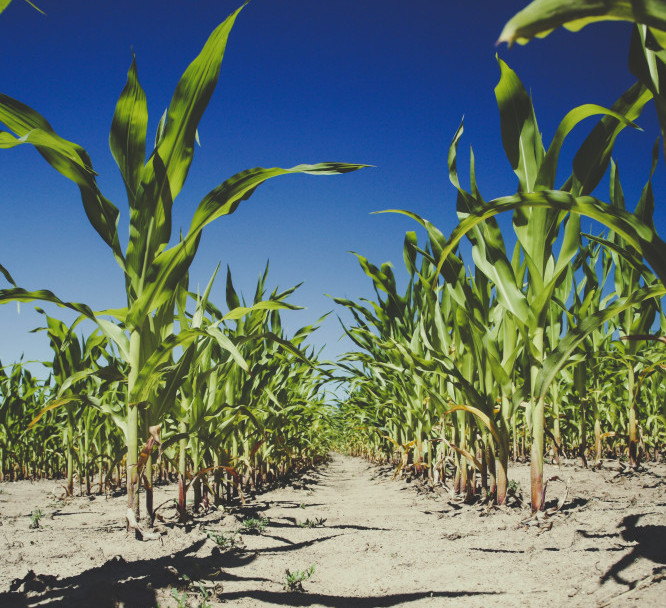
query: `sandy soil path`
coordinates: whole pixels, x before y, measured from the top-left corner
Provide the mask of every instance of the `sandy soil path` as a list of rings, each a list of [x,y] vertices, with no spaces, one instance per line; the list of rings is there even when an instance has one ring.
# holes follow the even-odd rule
[[[463,505],[449,497],[416,492],[413,484],[397,481],[362,460],[334,455],[329,465],[285,487],[257,496],[246,504],[198,517],[185,529],[171,522],[174,511],[170,501],[162,511],[165,517],[162,539],[141,543],[127,537],[121,524],[126,498],[78,498],[64,502],[53,498],[54,482],[0,484],[0,607],[62,606],[232,606],[241,608],[277,606],[342,607],[535,606],[619,606],[664,607],[666,601],[666,465],[653,466],[640,475],[622,475],[616,470],[548,469],[546,475],[572,476],[570,495],[561,511],[551,519],[551,529],[522,524],[529,512],[516,508],[488,512],[484,507]],[[285,589],[286,571],[306,571],[314,564],[314,574],[302,583],[303,593]],[[268,524],[261,534],[250,534],[242,524],[252,518]],[[510,477],[527,489],[528,467],[516,466]],[[39,529],[29,529],[31,511],[40,507],[45,513]],[[175,487],[159,488],[155,504],[175,498]],[[563,484],[553,487],[553,497],[562,492]]]

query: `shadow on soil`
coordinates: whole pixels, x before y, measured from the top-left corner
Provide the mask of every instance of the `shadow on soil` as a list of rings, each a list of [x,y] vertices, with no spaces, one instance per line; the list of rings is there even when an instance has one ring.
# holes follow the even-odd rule
[[[637,524],[642,515],[631,515],[623,518],[622,522],[618,525],[619,533],[595,534],[582,530],[577,531],[585,538],[594,539],[606,539],[618,541],[620,538],[627,543],[636,543],[627,554],[622,557],[605,572],[600,580],[601,584],[605,583],[612,578],[618,583],[633,588],[639,581],[629,581],[622,576],[622,572],[627,569],[641,557],[657,564],[666,564],[666,526],[658,525],[650,525],[638,526]],[[625,551],[630,545],[612,547],[591,547],[584,550],[588,551]],[[665,570],[661,568],[657,570]]]
[[[86,571],[76,576],[61,578],[51,575],[35,574],[32,570],[22,579],[15,580],[10,586],[10,592],[0,594],[0,606],[7,608],[26,608],[36,606],[59,606],[113,608],[119,606],[132,607],[158,607],[156,592],[161,589],[186,589],[185,577],[195,582],[201,580],[220,582],[227,580],[268,581],[260,577],[243,577],[232,574],[227,571],[250,564],[256,557],[256,553],[236,552],[221,552],[216,546],[208,557],[200,557],[195,554],[205,545],[206,538],[193,543],[190,547],[171,556],[127,562],[118,556],[100,566]],[[300,548],[304,544],[299,544],[282,549],[287,550]]]
[[[263,553],[267,554],[287,552],[297,550],[305,547],[309,547],[315,544],[340,536],[340,534],[331,535],[297,543],[292,542],[287,539],[277,536],[273,536],[265,533],[262,535],[288,544],[276,547],[269,547],[257,549],[254,550],[255,553]]]
[[[347,525],[343,524],[330,525],[325,523],[326,519],[319,525],[308,526],[302,525],[304,520],[310,519],[306,517],[299,521],[297,518],[289,517],[285,517],[283,522],[275,520],[271,520],[267,528],[313,528],[321,530],[326,529],[349,530],[347,529],[370,531],[389,531],[390,529],[386,528],[366,526],[351,524]]]
[[[605,583],[611,578],[619,583],[633,588],[639,581],[628,581],[620,574],[641,557],[658,564],[666,564],[666,526],[660,525],[648,525],[640,526],[636,525],[642,515],[631,515],[624,517],[618,528],[622,529],[620,535],[625,542],[637,543],[630,552],[613,565],[601,578],[601,583]]]
[[[75,576],[61,578],[47,574],[37,574],[31,570],[26,576],[11,583],[9,592],[0,592],[0,607],[5,608],[27,608],[46,606],[113,608],[120,606],[127,608],[158,608],[158,596],[173,589],[186,590],[189,581],[204,581],[216,583],[233,580],[271,582],[264,578],[238,576],[228,571],[251,564],[259,553],[286,552],[300,549],[339,536],[335,534],[295,544],[278,536],[274,538],[287,543],[283,546],[262,549],[253,552],[237,551],[222,552],[215,546],[209,556],[200,557],[196,555],[207,539],[196,541],[189,547],[171,556],[127,562],[121,556],[116,556],[101,566],[89,569]],[[255,492],[249,493],[250,504],[242,505],[238,499],[226,505],[226,512],[241,517],[261,517],[261,513],[273,505],[256,497],[278,487],[292,487],[299,490],[308,490],[318,485],[327,475],[324,471],[306,471],[297,476],[267,485]],[[196,518],[184,524],[162,523],[165,528],[177,527],[188,533],[198,526]],[[352,606],[340,597],[340,603],[331,605]],[[301,504],[293,503],[283,505],[298,508]],[[276,598],[295,594],[276,593]],[[56,516],[69,515],[58,510]],[[146,553],[150,554],[150,546],[146,544]],[[208,520],[208,526],[216,522]],[[223,594],[219,599],[227,600]]]
[[[472,591],[450,592],[431,592],[409,593],[368,597],[338,596],[308,593],[257,591],[226,594],[220,599],[230,601],[245,598],[249,598],[275,605],[282,606],[305,607],[315,605],[322,605],[328,608],[388,608],[413,602],[428,598],[444,598],[471,597],[479,596],[480,606],[483,602],[480,597],[499,595],[494,592],[478,592]]]
[[[266,578],[238,576],[228,571],[249,565],[255,559],[258,552],[221,552],[216,546],[207,558],[195,555],[207,540],[202,539],[172,556],[128,562],[117,556],[99,567],[93,568],[75,576],[62,578],[30,572],[22,579],[16,579],[10,586],[10,592],[0,593],[0,605],[4,608],[27,608],[64,606],[78,608],[94,606],[98,608],[158,608],[158,593],[176,589],[182,592],[188,585],[187,581],[204,581],[213,585],[231,581],[271,582]],[[397,606],[430,597],[445,598],[497,595],[493,592],[478,592],[474,591],[409,593],[360,598],[351,596],[340,596],[282,591],[250,590],[231,593],[218,593],[216,600],[224,602],[250,598],[270,604],[286,606],[310,606],[315,604],[333,608],[376,608]],[[296,550],[334,537],[329,537],[258,551],[267,552]]]
[[[24,578],[15,580],[11,583],[9,592],[0,593],[0,605],[4,608],[30,608],[38,606],[52,606],[114,608],[121,606],[128,608],[158,608],[158,591],[174,589],[182,591],[188,587],[187,580],[194,582],[205,581],[211,585],[232,580],[271,582],[264,578],[233,575],[230,570],[247,566],[261,553],[280,553],[296,551],[328,540],[340,535],[335,534],[296,543],[280,537],[263,534],[286,544],[276,547],[267,547],[249,552],[240,550],[223,552],[217,547],[213,547],[210,556],[200,556],[196,553],[203,547],[207,539],[198,540],[189,547],[171,556],[127,562],[118,555],[101,566],[86,571],[76,576],[60,578],[52,575],[29,572]],[[257,591],[250,591],[247,595],[264,593]],[[341,600],[340,606],[351,605]],[[286,596],[277,592],[276,598]],[[150,552],[150,546],[146,544],[146,552]],[[227,599],[225,594],[218,599]]]
[[[242,567],[252,562],[256,556],[252,554],[222,552],[215,547],[209,557],[199,557],[195,554],[205,544],[206,538],[193,543],[190,547],[171,556],[128,562],[117,556],[99,567],[93,568],[75,576],[62,578],[49,575],[39,575],[31,571],[22,579],[15,580],[10,586],[10,592],[0,594],[0,605],[7,608],[26,608],[36,606],[53,606],[114,608],[118,606],[133,607],[157,607],[156,590],[174,588],[178,589],[185,588],[184,575],[195,581],[203,579],[229,580],[230,575],[220,570]],[[265,580],[259,578],[251,579],[244,580]]]

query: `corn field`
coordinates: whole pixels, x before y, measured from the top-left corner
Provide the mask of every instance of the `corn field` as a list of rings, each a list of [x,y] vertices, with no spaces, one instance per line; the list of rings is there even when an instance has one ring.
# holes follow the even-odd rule
[[[125,186],[129,221],[127,247],[121,248],[118,207],[102,194],[89,153],[56,133],[41,113],[6,95],[0,95],[0,149],[32,144],[51,167],[78,186],[86,217],[120,267],[125,287],[123,309],[96,310],[48,291],[20,288],[8,268],[0,267],[8,286],[0,292],[0,302],[45,303],[75,311],[80,316],[70,326],[40,308],[44,326],[34,329],[48,340],[54,358],[44,362],[45,380],[22,361],[0,367],[0,480],[61,479],[67,495],[127,491],[127,525],[143,538],[155,521],[154,484],[178,483],[178,516],[182,523],[208,503],[230,502],[324,461],[332,449],[393,465],[396,475],[423,478],[472,500],[506,503],[513,461],[531,462],[531,507],[535,513],[545,508],[544,460],[578,459],[583,466],[597,467],[606,459],[620,459],[635,469],[644,461],[660,461],[666,446],[666,316],[662,307],[666,286],[666,246],[655,227],[653,176],[660,164],[661,144],[658,137],[639,200],[626,202],[613,150],[651,101],[666,126],[662,78],[666,10],[660,7],[647,23],[639,19],[630,61],[637,80],[609,109],[589,103],[567,112],[549,144],[543,141],[530,95],[516,73],[499,58],[496,94],[503,147],[516,179],[517,191],[486,202],[478,189],[473,151],[468,162],[469,186],[464,186],[458,172],[464,124],[459,125],[448,150],[448,174],[456,199],[457,227],[449,236],[413,211],[392,209],[413,226],[403,241],[404,273],[356,254],[362,270],[372,283],[375,299],[333,298],[348,319],[342,330],[355,346],[334,365],[321,361],[311,341],[318,324],[287,333],[280,312],[299,309],[292,301],[296,289],[271,288],[267,265],[250,300],[238,293],[227,268],[225,303],[213,302],[210,295],[217,269],[202,294],[192,291],[188,276],[205,226],[236,211],[266,180],[288,174],[334,175],[360,170],[367,165],[327,162],[284,169],[255,167],[228,177],[202,198],[185,233],[174,239],[171,210],[190,170],[200,121],[216,86],[227,41],[241,7],[218,26],[180,79],[146,157],[147,103],[134,59],[113,115],[109,144]],[[569,133],[592,116],[597,121],[578,150],[570,175],[557,187],[558,159]],[[526,39],[560,24],[539,19],[538,1],[533,11],[519,14],[502,35],[503,42]],[[580,218],[596,219],[596,234],[583,232]],[[95,327],[87,336],[79,331],[83,320]],[[600,194],[598,185],[608,175],[609,192]],[[562,8],[561,23],[571,19]]]

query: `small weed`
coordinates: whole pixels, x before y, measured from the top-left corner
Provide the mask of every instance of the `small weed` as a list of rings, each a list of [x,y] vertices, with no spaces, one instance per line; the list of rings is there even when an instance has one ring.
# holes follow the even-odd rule
[[[32,511],[31,518],[31,522],[29,526],[30,529],[36,529],[40,527],[39,523],[40,519],[44,516],[44,512],[40,509],[37,509]]]
[[[177,604],[177,608],[188,608],[187,599],[188,599],[186,590],[181,593],[180,595],[176,589],[172,589],[172,597],[176,600]]]
[[[219,533],[212,530],[205,530],[207,537],[217,544],[220,547],[224,549],[240,549],[244,547],[244,545],[238,531],[227,531]]]
[[[181,577],[187,586],[187,588],[180,593],[176,589],[172,589],[172,596],[177,602],[177,608],[190,608],[190,604],[188,601],[188,590],[192,587],[194,583],[189,576],[185,575]],[[196,582],[201,597],[201,601],[196,606],[196,608],[212,608],[212,606],[209,602],[210,597],[210,593],[201,582]]]
[[[269,518],[248,518],[242,522],[242,528],[240,532],[248,534],[260,534],[264,532],[269,523]]]
[[[245,546],[242,539],[236,530],[228,530],[225,532],[215,532],[215,530],[205,530],[207,536],[219,547],[223,549],[241,549]]]
[[[204,587],[202,583],[198,582],[197,585],[199,588],[199,593],[201,594],[202,600],[198,607],[199,608],[212,608],[212,607],[208,600],[210,599],[210,592]]]
[[[299,527],[308,528],[323,527],[326,521],[326,518],[317,518],[313,521],[308,518],[304,522],[298,523]]]
[[[299,506],[299,508],[303,509],[307,508],[306,507],[305,503],[301,503]]]
[[[508,489],[507,487],[508,492],[516,493],[520,491],[520,484],[514,480],[510,480],[508,484]]]
[[[315,566],[313,563],[308,570],[300,571],[297,570],[292,572],[288,569],[285,570],[286,576],[284,586],[285,590],[304,592],[304,589],[302,583],[310,578],[313,574],[315,570]]]

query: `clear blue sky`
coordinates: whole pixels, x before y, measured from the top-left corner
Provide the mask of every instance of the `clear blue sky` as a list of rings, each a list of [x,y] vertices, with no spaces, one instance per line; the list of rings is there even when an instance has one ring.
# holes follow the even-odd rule
[[[546,145],[567,110],[587,102],[609,106],[634,80],[625,66],[632,25],[625,23],[597,24],[577,34],[561,31],[523,47],[494,47],[503,25],[526,1],[447,2],[443,0],[334,0],[329,2],[253,0],[241,13],[230,36],[218,86],[199,128],[200,140],[188,181],[175,206],[174,227],[186,229],[196,204],[212,188],[235,172],[254,166],[283,166],[331,160],[372,164],[376,168],[334,177],[290,176],[269,181],[233,215],[207,227],[191,275],[191,287],[204,286],[218,262],[231,267],[237,288],[251,297],[257,277],[270,258],[270,284],[285,288],[304,281],[291,300],[308,308],[286,318],[292,331],[336,307],[327,294],[355,299],[371,296],[371,285],[349,251],[359,252],[377,264],[390,260],[401,277],[403,233],[418,228],[408,217],[370,214],[378,209],[407,208],[429,219],[447,233],[455,226],[455,192],[448,182],[446,159],[449,143],[463,115],[466,129],[460,152],[474,146],[480,189],[486,200],[516,192],[516,180],[502,149],[494,89],[499,73],[494,53],[508,62],[531,91]],[[81,144],[91,155],[102,191],[119,207],[121,243],[127,240],[127,207],[122,182],[108,148],[109,124],[134,51],[150,111],[149,137],[153,132],[179,78],[215,26],[239,5],[238,1],[36,1],[48,15],[42,16],[21,0],[15,0],[0,18],[0,90],[41,112],[61,136]],[[51,169],[31,147],[0,151],[0,260],[23,288],[48,288],[67,300],[85,302],[95,309],[124,306],[124,280],[108,249],[86,220],[76,187]],[[27,333],[42,322],[30,305],[0,307],[0,360],[7,365],[25,353],[26,359],[51,359],[45,335]],[[628,204],[632,209],[649,170],[650,151],[658,130],[652,106],[639,121],[646,131],[624,131],[616,149]],[[348,348],[333,314],[315,337],[331,359]],[[568,174],[575,146],[594,124],[592,119],[577,129],[561,159],[562,175]],[[663,235],[665,212],[662,162],[656,182],[658,228]],[[213,299],[224,305],[224,276],[219,277]],[[50,313],[70,321],[74,316],[49,306]],[[598,194],[606,199],[606,185]]]

